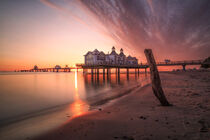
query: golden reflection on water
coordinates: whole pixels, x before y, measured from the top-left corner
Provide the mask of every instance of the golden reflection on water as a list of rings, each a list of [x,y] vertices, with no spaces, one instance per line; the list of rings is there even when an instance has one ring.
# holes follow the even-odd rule
[[[75,71],[75,89],[77,92],[77,86],[78,88],[77,84],[78,86],[77,77],[77,71]]]
[[[78,75],[77,77],[78,72],[76,70],[75,72],[75,88],[74,97],[74,101],[71,105],[70,108],[72,111],[74,118],[75,116],[79,116],[81,115],[87,111],[86,106],[86,101],[85,103],[82,99],[81,101],[78,91]]]

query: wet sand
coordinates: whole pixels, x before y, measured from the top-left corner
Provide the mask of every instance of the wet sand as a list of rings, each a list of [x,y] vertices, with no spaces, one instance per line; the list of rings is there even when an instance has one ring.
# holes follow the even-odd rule
[[[162,85],[169,102],[174,105],[170,107],[162,107],[154,96],[150,84],[142,88],[135,89],[132,93],[110,102],[105,106],[99,106],[97,110],[87,114],[82,115],[72,119],[67,123],[61,127],[32,139],[39,140],[115,140],[157,140],[164,139],[181,140],[210,140],[210,72],[171,72],[169,73],[161,73]]]

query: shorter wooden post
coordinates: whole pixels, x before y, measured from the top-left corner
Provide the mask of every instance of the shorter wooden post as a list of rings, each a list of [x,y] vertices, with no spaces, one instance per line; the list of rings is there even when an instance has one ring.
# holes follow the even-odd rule
[[[154,94],[158,99],[160,102],[162,106],[169,106],[171,105],[167,100],[164,94],[161,83],[158,70],[157,69],[156,63],[151,49],[145,49],[144,52],[146,56],[148,65],[149,65],[150,69],[150,75],[152,83],[152,89]]]

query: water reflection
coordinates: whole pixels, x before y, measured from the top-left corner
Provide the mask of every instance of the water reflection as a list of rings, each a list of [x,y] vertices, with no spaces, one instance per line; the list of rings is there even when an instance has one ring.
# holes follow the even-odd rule
[[[91,88],[96,90],[100,88],[109,87],[107,86],[113,87],[126,84],[130,82],[135,82],[140,80],[146,77],[145,76],[143,73],[142,75],[133,73],[127,74],[128,73],[114,74],[116,73],[109,74],[105,74],[101,73],[97,74],[91,74],[86,73],[85,75],[84,73],[84,83],[86,90],[90,89]]]
[[[75,85],[74,100],[74,101],[70,106],[70,108],[74,117],[77,116],[82,115],[86,110],[87,112],[87,105],[85,101],[84,103],[84,101],[80,99],[80,96],[78,92],[78,73],[79,72],[75,71],[75,79],[74,77]]]
[[[75,89],[77,92],[77,84],[78,86],[77,77],[77,71],[75,71]]]
[[[145,78],[145,74],[140,74],[139,78],[136,74],[131,73],[127,76],[126,72],[119,74],[109,72],[109,74],[105,73],[95,74],[83,74],[79,71],[80,72],[74,71],[76,72],[64,73],[51,73],[53,72],[45,73],[22,73],[0,74],[0,114],[1,112],[0,120],[5,120],[8,118],[17,118],[20,116],[27,114],[32,114],[42,110],[55,107],[60,105],[69,104],[68,109],[71,110],[73,115],[81,115],[88,110],[89,98],[96,97],[94,100],[99,100],[105,96],[103,95],[110,95],[114,93],[113,89],[120,87],[118,86],[126,87],[125,84],[132,84],[132,82],[141,81]]]

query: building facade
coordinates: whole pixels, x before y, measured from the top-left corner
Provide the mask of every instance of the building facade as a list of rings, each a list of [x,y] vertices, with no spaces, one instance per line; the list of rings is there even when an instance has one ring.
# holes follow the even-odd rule
[[[115,47],[112,47],[112,50],[110,54],[105,54],[105,53],[101,51],[99,52],[96,48],[93,52],[89,51],[84,55],[85,59],[85,64],[88,65],[101,65],[105,64],[116,65],[138,65],[138,59],[135,57],[130,56],[130,54],[127,58],[126,55],[124,53],[122,48],[120,49],[120,53],[118,54],[115,49]]]

